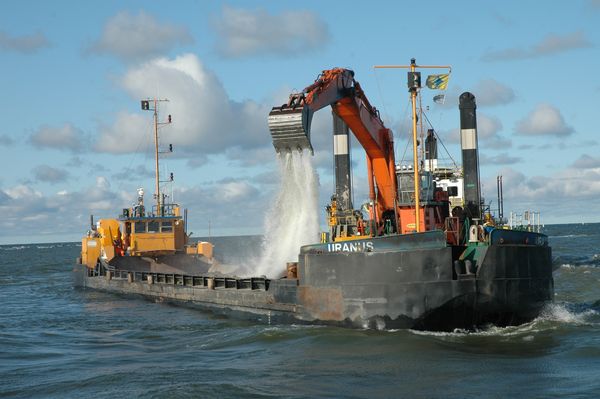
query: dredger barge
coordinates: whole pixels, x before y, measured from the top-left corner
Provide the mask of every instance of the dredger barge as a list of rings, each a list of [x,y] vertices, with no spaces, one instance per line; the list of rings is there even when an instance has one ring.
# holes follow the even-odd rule
[[[333,121],[336,191],[328,208],[329,231],[322,234],[321,242],[300,247],[297,261],[282,265],[285,276],[276,280],[263,277],[243,278],[212,273],[208,267],[188,268],[173,266],[169,257],[182,256],[207,260],[212,249],[208,243],[188,244],[186,235],[176,243],[175,231],[159,232],[164,219],[124,216],[121,220],[140,235],[127,237],[130,254],[106,230],[84,237],[77,282],[85,287],[183,302],[227,312],[237,312],[266,319],[380,328],[406,328],[449,331],[458,328],[472,329],[489,323],[501,326],[518,324],[532,320],[553,296],[552,258],[547,236],[538,232],[509,229],[483,211],[479,175],[475,96],[465,92],[459,98],[461,142],[463,165],[460,185],[443,184],[447,172],[437,168],[435,137],[428,135],[423,166],[418,163],[415,103],[421,87],[420,67],[412,60],[408,67],[408,85],[413,111],[413,168],[396,167],[392,134],[367,99],[352,71],[340,68],[324,71],[313,84],[300,93],[292,94],[288,103],[273,109],[269,116],[269,126],[276,151],[312,150],[310,127],[313,113],[331,105]],[[359,210],[353,208],[349,152],[349,130],[365,150],[369,185],[369,202]],[[157,252],[131,251],[153,235],[163,234],[161,241],[170,243]],[[129,268],[122,258],[143,257],[153,266]],[[160,221],[157,231],[148,231],[151,221]],[[446,77],[437,74],[438,82]]]

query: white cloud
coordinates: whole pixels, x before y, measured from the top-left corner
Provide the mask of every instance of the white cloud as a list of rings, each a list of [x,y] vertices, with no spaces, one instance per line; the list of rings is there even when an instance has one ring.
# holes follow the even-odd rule
[[[596,216],[589,219],[590,215],[597,215],[600,210],[600,205],[594,200],[600,196],[600,168],[584,170],[569,167],[563,170],[553,170],[549,176],[527,176],[509,167],[502,170],[498,174],[503,176],[503,190],[505,201],[505,217],[510,211],[519,212],[526,210],[541,211],[542,219],[549,223],[569,223],[577,221],[599,221]],[[492,199],[496,197],[496,177],[484,181],[484,187],[493,187],[493,192],[486,192],[485,195]],[[587,211],[586,219],[582,219],[581,211],[584,207]],[[495,200],[492,208],[496,207]]]
[[[36,180],[43,182],[47,182],[53,184],[66,181],[70,173],[62,169],[54,168],[50,166],[46,165],[40,165],[33,168],[33,173]]]
[[[51,45],[45,35],[39,32],[30,35],[20,36],[13,36],[3,31],[0,31],[0,50],[20,52],[21,53],[34,53]]]
[[[506,149],[512,147],[512,142],[508,139],[502,137],[499,133],[503,128],[501,121],[497,117],[491,116],[492,117],[480,113],[477,117],[478,137],[483,144],[483,148],[487,149],[491,148],[496,149]]]
[[[156,88],[158,83],[161,98],[168,98],[169,102],[159,104],[162,120],[171,113],[173,123],[161,129],[161,140],[162,144],[172,143],[179,156],[191,156],[195,157],[222,152],[232,147],[253,148],[267,145],[271,142],[267,125],[267,117],[270,107],[250,101],[236,102],[231,100],[217,77],[203,65],[195,55],[188,54],[172,59],[160,58],[129,70],[121,80],[123,86],[136,102],[155,93],[148,88]],[[117,153],[126,153],[146,148],[152,141],[152,119],[150,111],[140,111],[133,114],[121,112],[113,125],[101,128],[101,135],[95,146],[98,151]]]
[[[177,45],[188,44],[194,41],[186,28],[159,21],[153,16],[141,11],[137,15],[133,15],[126,11],[122,11],[108,20],[103,30],[101,37],[86,50],[92,53],[109,54],[127,61],[133,61],[163,55]]]
[[[586,169],[593,169],[600,168],[600,158],[592,157],[586,154],[582,154],[573,164],[573,168]]]
[[[536,136],[553,136],[562,137],[570,135],[574,132],[573,128],[566,124],[563,117],[557,108],[549,104],[539,104],[531,113],[517,123],[515,130],[517,134]]]
[[[106,179],[98,177],[100,184],[83,188],[79,191],[70,191],[60,190],[56,193],[46,195],[28,185],[22,185],[0,190],[0,198],[5,198],[0,203],[0,211],[4,215],[0,222],[0,242],[18,242],[19,236],[23,243],[35,240],[45,241],[78,240],[89,227],[89,214],[101,214],[105,217],[114,217],[117,210],[128,204],[123,195],[111,191],[108,186],[103,186],[101,182]]]
[[[95,187],[100,190],[103,191],[108,190],[110,187],[110,183],[108,179],[106,177],[102,176],[97,176],[96,179],[96,183]]]
[[[262,9],[253,11],[225,6],[220,17],[215,20],[216,30],[219,35],[216,47],[218,52],[227,57],[236,58],[266,54],[288,55],[302,53],[320,48],[329,41],[329,32],[326,24],[315,13],[308,11],[285,11],[277,15],[270,14]]]
[[[136,180],[136,179],[140,180],[144,178],[151,178],[155,176],[155,171],[150,170],[144,165],[138,165],[135,167],[128,167],[112,175],[112,179],[117,180],[127,181]]]
[[[188,215],[190,231],[194,231],[196,236],[202,235],[210,220],[213,228],[213,234],[216,230],[236,235],[257,233],[261,230],[265,213],[269,207],[269,203],[273,199],[278,178],[268,182],[261,182],[245,179],[235,179],[229,178],[211,182],[205,182],[197,186],[179,188],[175,188],[175,200],[189,209]]]
[[[256,195],[258,190],[245,181],[230,181],[221,183],[217,188],[217,194],[219,198],[223,201],[232,203],[245,201],[246,199]]]
[[[150,119],[142,114],[132,114],[124,112],[119,112],[112,126],[103,126],[100,130],[100,136],[94,146],[95,150],[102,152],[119,153],[129,153],[149,149],[152,141]]]
[[[505,49],[496,51],[490,51],[482,56],[482,61],[494,61],[511,60],[526,59],[565,52],[574,49],[591,47],[592,45],[582,32],[574,32],[569,34],[561,35],[549,34],[539,42],[527,48],[518,47]]]
[[[567,168],[561,171],[556,171],[550,176],[536,176],[526,177],[523,173],[508,168],[500,172],[503,176],[505,198],[521,199],[525,202],[532,203],[538,203],[542,206],[547,206],[553,204],[569,203],[576,208],[583,205],[582,200],[586,203],[591,199],[597,198],[600,194],[600,168],[596,168],[584,171],[576,168]],[[573,205],[577,203],[581,205]],[[597,204],[593,205],[597,208]]]
[[[31,185],[21,185],[0,189],[0,212],[4,215],[0,222],[0,242],[59,241],[63,240],[78,241],[89,227],[89,215],[93,214],[96,220],[103,218],[114,218],[124,208],[130,206],[136,201],[137,195],[135,188],[124,192],[112,187],[106,176],[96,176],[95,181],[91,179],[91,184],[74,190],[59,189],[52,193],[43,193],[37,190]],[[202,182],[190,187],[183,186],[175,188],[174,196],[176,201],[189,210],[189,227],[197,236],[205,232],[209,220],[213,225],[213,234],[255,234],[261,230],[265,213],[277,187],[278,179],[274,177],[267,181],[257,181],[252,178],[230,178],[209,182]],[[146,195],[147,207],[152,203],[152,193],[150,189]]]
[[[36,199],[42,197],[42,193],[36,190],[31,187],[24,185],[19,185],[12,188],[3,191],[12,199],[15,200],[20,200],[32,198]]]
[[[539,43],[533,47],[533,53],[536,55],[545,55],[558,53],[578,48],[591,47],[591,43],[587,40],[582,32],[576,32],[562,36],[551,34],[547,36]]]
[[[477,117],[477,132],[480,139],[484,140],[495,137],[502,128],[502,124],[498,118],[494,117],[489,117],[483,114],[479,114]]]
[[[445,94],[445,102],[442,104],[434,103],[433,106],[437,108],[451,109],[459,111],[459,97],[463,92],[468,91],[472,93],[475,97],[476,103],[478,107],[482,106],[485,107],[503,105],[511,103],[515,100],[516,96],[514,90],[508,86],[493,79],[489,78],[478,81],[473,86],[466,89],[456,86],[451,86]]]
[[[476,97],[477,105],[480,106],[487,106],[504,105],[512,102],[515,98],[515,92],[509,87],[492,79],[486,79],[477,83],[473,90]]]
[[[481,143],[480,147],[486,149],[490,148],[499,149],[504,149],[512,147],[512,142],[508,139],[504,138],[499,133],[503,128],[501,121],[497,117],[491,116],[481,113],[477,114],[477,126],[478,142]],[[460,143],[460,129],[453,129],[445,134],[443,140],[447,141],[450,143]]]
[[[480,154],[480,162],[483,166],[485,164],[498,165],[504,165],[513,164],[523,161],[520,157],[511,156],[506,153],[503,153],[492,156],[488,156],[484,154]]]
[[[34,146],[38,148],[51,148],[61,150],[69,150],[75,152],[80,150],[83,146],[84,135],[83,131],[69,123],[68,123],[60,127],[54,127],[46,125],[42,126],[29,137],[29,142]]]
[[[209,157],[205,154],[196,154],[196,155],[187,160],[186,166],[190,168],[191,169],[196,169],[206,165],[209,160]]]

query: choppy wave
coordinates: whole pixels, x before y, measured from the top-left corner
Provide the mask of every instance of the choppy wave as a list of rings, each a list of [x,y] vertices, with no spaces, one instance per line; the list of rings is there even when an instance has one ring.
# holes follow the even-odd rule
[[[590,256],[560,256],[553,260],[553,264],[556,265],[571,267],[578,267],[582,266],[595,267],[600,267],[600,255],[594,254]]]
[[[81,242],[64,242],[62,243],[38,243],[26,244],[4,245],[0,245],[0,251],[16,251],[28,249],[48,249],[68,247],[81,247]]]
[[[21,250],[26,249],[27,247],[23,245],[19,245],[17,246],[4,246],[0,247],[0,250],[10,251]]]
[[[412,334],[440,337],[492,336],[519,336],[525,334],[540,332],[547,330],[553,330],[562,326],[600,326],[600,313],[594,307],[600,307],[600,299],[595,304],[589,305],[577,305],[561,303],[554,303],[546,305],[538,317],[531,322],[516,326],[499,327],[497,326],[490,326],[472,331],[460,329],[449,332],[423,331],[409,330]],[[578,306],[581,309],[573,309]]]
[[[587,305],[572,305],[566,304],[554,303],[546,306],[539,317],[533,322],[540,321],[547,321],[572,325],[594,325],[599,324],[598,316],[599,312]],[[573,309],[576,306],[582,309],[579,310]]]
[[[585,269],[597,268],[596,267],[596,266],[584,264],[579,265],[567,264],[569,263],[565,264],[562,264],[558,267],[562,270],[570,271],[574,271],[581,270],[585,272],[589,272],[590,271]]]
[[[587,237],[591,236],[588,234],[567,234],[565,235],[550,235],[549,238],[553,239],[560,238],[558,239],[567,238],[578,238]]]

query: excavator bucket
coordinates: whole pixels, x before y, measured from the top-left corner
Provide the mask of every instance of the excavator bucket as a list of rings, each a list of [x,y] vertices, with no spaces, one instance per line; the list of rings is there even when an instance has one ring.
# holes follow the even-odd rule
[[[271,133],[274,147],[277,152],[297,150],[301,152],[305,149],[309,149],[313,155],[314,153],[310,138],[310,125],[312,117],[312,113],[307,106],[292,108],[285,106],[280,107],[274,107],[269,114],[268,121],[269,128]]]

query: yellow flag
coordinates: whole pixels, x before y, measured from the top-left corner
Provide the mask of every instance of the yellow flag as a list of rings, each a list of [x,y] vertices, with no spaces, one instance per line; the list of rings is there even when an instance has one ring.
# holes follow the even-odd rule
[[[433,75],[429,75],[427,78],[426,82],[426,86],[431,89],[435,89],[444,90],[448,87],[447,86],[449,78],[449,74],[437,74]]]

